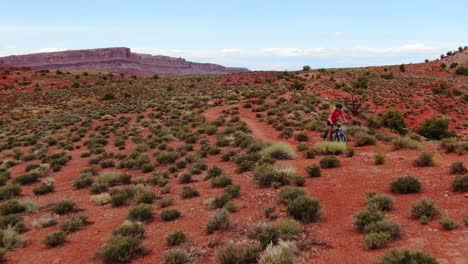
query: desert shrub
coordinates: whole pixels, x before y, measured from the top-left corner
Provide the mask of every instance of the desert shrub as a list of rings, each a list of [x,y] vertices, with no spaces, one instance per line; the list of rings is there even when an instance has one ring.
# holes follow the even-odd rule
[[[142,203],[135,206],[130,209],[128,215],[128,219],[134,221],[147,221],[151,219],[152,219],[152,206],[148,204]]]
[[[309,136],[305,133],[299,133],[295,135],[295,140],[299,142],[305,142],[309,140]]]
[[[33,221],[32,223],[35,228],[44,228],[54,226],[58,224],[58,220],[57,222],[58,217],[53,215],[51,216],[44,216]]]
[[[173,205],[173,198],[168,197],[165,197],[161,198],[161,199],[157,201],[157,206],[158,204],[159,208],[163,208],[168,207],[172,205]]]
[[[292,187],[286,187],[281,190],[279,195],[279,199],[283,204],[287,204],[297,198],[297,197],[306,195],[306,193],[303,189]]]
[[[321,175],[321,171],[320,166],[319,166],[315,164],[313,165],[309,165],[311,166],[306,167],[306,170],[309,176],[312,177],[320,177]]]
[[[214,177],[221,176],[223,173],[224,175],[224,172],[220,167],[216,166],[214,166],[210,167],[207,171],[206,179],[207,178],[209,179]]]
[[[313,150],[317,153],[324,155],[337,155],[341,154],[345,152],[347,148],[346,143],[342,142],[321,141],[321,142],[316,143],[313,148]]]
[[[163,259],[164,257],[163,263],[166,264],[184,264],[189,263],[191,262],[189,253],[186,250],[182,249],[173,249],[164,254]]]
[[[382,232],[390,234],[391,238],[394,240],[396,240],[400,238],[400,226],[396,223],[390,220],[386,219],[375,222],[371,222],[370,224],[365,225],[364,230],[362,230],[366,233],[378,232],[376,233]]]
[[[119,174],[115,172],[104,172],[97,177],[97,180],[101,183],[105,184],[108,186],[114,186],[120,184],[129,184],[131,179],[130,175],[126,174]]]
[[[284,241],[279,241],[278,245],[269,244],[261,255],[258,264],[291,264],[295,263],[295,253],[297,252],[297,248],[294,242]]]
[[[452,230],[456,228],[457,226],[455,222],[449,217],[447,216],[443,216],[439,221],[439,222],[444,229],[447,230]]]
[[[394,130],[401,134],[405,134],[407,130],[407,125],[404,119],[404,117],[402,113],[398,110],[394,111],[390,110],[385,112],[381,118],[381,122],[383,126]]]
[[[288,184],[290,181],[288,176],[286,172],[280,170],[276,166],[269,164],[265,164],[256,168],[254,172],[254,176],[255,178],[258,182],[261,187],[269,187],[273,185],[273,184],[284,185]]]
[[[375,145],[376,141],[376,138],[373,136],[363,132],[359,132],[354,136],[356,141],[356,146],[362,146],[371,145]]]
[[[312,149],[307,149],[304,153],[304,157],[308,159],[311,159],[315,157],[316,153],[316,151],[315,150],[311,148]]]
[[[12,226],[15,230],[20,231],[25,231],[26,227],[24,223],[23,224],[24,219],[18,214],[10,214],[12,215],[8,215],[0,216],[0,229],[6,229],[9,227],[7,226]]]
[[[186,236],[184,232],[178,230],[171,233],[166,236],[166,240],[169,245],[174,246],[183,244],[186,240]]]
[[[335,168],[340,166],[340,160],[334,156],[327,156],[323,158],[322,158],[319,163],[321,168]]]
[[[453,181],[452,184],[454,191],[461,192],[468,192],[468,175],[457,175]]]
[[[156,156],[157,161],[161,164],[171,164],[175,162],[179,157],[179,154],[175,152],[164,152],[166,153],[161,153]]]
[[[43,245],[44,244],[49,247],[56,247],[63,244],[65,241],[66,237],[66,233],[62,231],[58,231],[51,234],[47,235],[43,241]]]
[[[112,189],[109,194],[110,194],[110,202],[112,206],[113,207],[117,207],[125,205],[130,199],[133,195],[133,193],[131,189]]]
[[[17,249],[23,247],[24,243],[24,241],[16,227],[12,226],[13,225],[9,225],[0,230],[0,243],[3,249],[10,250]]]
[[[273,143],[265,148],[261,151],[261,155],[265,158],[270,158],[280,160],[286,160],[293,159],[297,156],[296,155],[293,148],[288,144],[284,143]]]
[[[438,264],[437,260],[433,257],[426,253],[421,251],[414,251],[414,252],[404,249],[391,249],[385,252],[385,253],[377,264],[401,264],[405,263],[412,264]]]
[[[468,172],[468,171],[463,162],[461,161],[456,161],[451,164],[450,171],[453,174],[464,174],[464,173]]]
[[[125,222],[116,228],[112,231],[112,236],[116,236],[131,237],[139,239],[143,239],[145,232],[144,224],[137,222],[130,221],[126,220]]]
[[[405,176],[394,179],[391,183],[391,190],[394,192],[403,194],[412,193],[416,193],[420,191],[421,189],[421,184],[417,178],[413,176]]]
[[[388,211],[392,209],[394,201],[393,197],[390,196],[385,194],[377,194],[367,199],[367,206],[370,210],[371,209],[383,211]]]
[[[61,231],[65,232],[66,233],[70,233],[78,231],[82,226],[88,223],[87,217],[79,215],[80,216],[73,216],[71,217],[60,226]]]
[[[264,206],[263,212],[264,210],[264,214],[267,219],[274,219],[278,216],[275,213],[275,209],[276,209],[275,205],[269,205],[265,207]]]
[[[138,184],[132,188],[133,196],[133,202],[137,203],[137,204],[141,203],[145,203],[149,204],[153,203],[153,202],[156,197],[153,191],[150,186],[142,185],[144,184]]]
[[[424,223],[433,219],[433,217],[437,215],[439,211],[436,205],[435,201],[431,200],[427,198],[422,198],[412,203],[411,208],[411,216],[415,219],[417,219]]]
[[[33,189],[33,193],[36,195],[43,195],[54,191],[55,189],[54,185],[54,181],[52,178],[48,178],[48,179],[42,181],[42,183],[38,186]]]
[[[232,184],[232,180],[231,179],[228,175],[225,174],[211,178],[210,182],[211,182],[212,187],[219,188],[223,188],[227,186]]]
[[[101,248],[98,254],[107,262],[129,262],[135,255],[140,254],[142,250],[141,245],[141,239],[125,236],[121,236],[112,236],[108,244]]]
[[[230,224],[229,213],[228,211],[224,209],[220,209],[212,214],[208,220],[208,221],[206,225],[206,230],[208,234],[210,234],[217,230],[223,230],[228,228]]]
[[[229,244],[217,252],[217,258],[220,264],[247,264],[256,263],[258,258],[261,251],[261,248],[256,245],[246,245],[248,244],[241,245],[237,245]]]
[[[179,218],[181,214],[179,210],[174,208],[169,208],[171,209],[166,209],[162,210],[161,214],[161,218],[165,221],[173,221]]]
[[[448,131],[449,123],[449,121],[443,118],[431,118],[427,119],[422,123],[418,129],[418,133],[426,138],[438,140],[451,136],[455,135],[454,134]]]
[[[409,138],[411,137],[405,136],[403,137],[397,137],[393,140],[392,141],[394,150],[395,149],[419,149],[420,147],[420,143],[416,140]]]
[[[40,177],[41,176],[37,173],[27,173],[29,174],[24,174],[19,176],[14,179],[14,183],[20,184],[23,185],[27,185],[32,183],[37,182]]]
[[[238,185],[228,185],[230,186],[226,186],[224,190],[224,194],[231,198],[231,199],[236,198],[240,196],[240,186]]]
[[[381,152],[377,152],[376,154],[375,152],[374,159],[374,164],[377,165],[383,165],[385,163],[386,159],[386,158],[385,154]]]
[[[105,192],[109,189],[109,186],[107,184],[99,182],[95,182],[91,185],[90,192],[93,194],[97,194]]]
[[[62,200],[55,204],[52,204],[51,207],[51,211],[52,211],[57,214],[62,215],[68,213],[73,212],[78,210],[77,206],[75,202],[70,200]]]
[[[86,188],[92,185],[93,184],[93,180],[90,175],[85,174],[81,174],[79,177],[74,180],[73,179],[72,185],[77,189],[81,189]]]
[[[356,227],[359,232],[364,232],[365,228],[369,225],[383,220],[384,218],[384,213],[380,211],[376,210],[372,210],[366,209],[362,211],[353,216],[353,223]]]
[[[179,175],[179,178],[178,179],[179,183],[184,184],[191,183],[192,181],[192,174],[191,174],[187,172],[186,173],[181,173],[183,174]]]
[[[181,197],[183,199],[188,199],[194,197],[196,197],[200,195],[198,191],[192,187],[190,186],[184,186],[182,190]]]
[[[415,165],[420,167],[433,166],[435,165],[434,159],[434,155],[431,153],[427,152],[423,152],[414,162]]]
[[[321,206],[318,200],[314,198],[312,198],[305,196],[300,196],[288,203],[287,208],[287,214],[291,217],[302,222],[308,223],[312,222],[316,222],[319,220],[321,213]]]
[[[453,137],[449,138],[446,138],[441,141],[441,146],[448,152],[455,152],[459,154],[462,154],[468,151],[468,141],[459,140],[457,137]]]
[[[364,239],[364,243],[368,249],[376,249],[384,247],[390,242],[391,238],[390,234],[389,234],[385,232],[371,232],[366,235]]]
[[[278,229],[274,226],[268,223],[258,223],[252,227],[249,231],[249,237],[256,239],[259,241],[262,248],[266,248],[270,243],[275,244],[277,244],[279,240],[279,233]]]
[[[279,232],[282,237],[288,237],[300,234],[302,230],[301,224],[297,221],[293,219],[285,218],[287,219],[282,219],[276,222],[275,227],[277,228]]]
[[[24,206],[21,203],[14,199],[10,199],[12,200],[8,200],[7,202],[0,205],[0,214],[2,215],[6,215],[23,213],[25,210]]]

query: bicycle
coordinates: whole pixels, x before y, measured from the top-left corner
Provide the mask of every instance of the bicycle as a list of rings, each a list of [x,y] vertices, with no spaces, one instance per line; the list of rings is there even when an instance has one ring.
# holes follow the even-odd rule
[[[333,125],[333,130],[331,134],[331,141],[334,142],[342,142],[346,143],[347,142],[347,138],[342,129],[342,124],[340,123],[338,123]]]

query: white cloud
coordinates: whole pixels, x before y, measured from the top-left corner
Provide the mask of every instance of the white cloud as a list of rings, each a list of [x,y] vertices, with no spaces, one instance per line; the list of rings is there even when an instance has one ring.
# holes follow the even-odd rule
[[[330,36],[336,38],[340,37],[344,35],[344,32],[338,31],[334,31],[336,32],[332,32],[331,31]]]
[[[61,48],[42,48],[37,51],[38,52],[42,53],[45,52],[54,52],[65,51],[65,49]]]
[[[0,33],[19,34],[33,34],[56,33],[71,33],[88,32],[94,29],[86,27],[64,26],[18,26],[4,25],[0,25]]]

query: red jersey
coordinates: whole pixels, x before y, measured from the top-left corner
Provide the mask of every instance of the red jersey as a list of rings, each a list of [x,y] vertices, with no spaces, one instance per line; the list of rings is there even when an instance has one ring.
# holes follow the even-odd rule
[[[339,119],[341,119],[341,121],[345,123],[347,122],[344,112],[340,109],[334,109],[330,114],[328,118],[328,121],[333,124]]]

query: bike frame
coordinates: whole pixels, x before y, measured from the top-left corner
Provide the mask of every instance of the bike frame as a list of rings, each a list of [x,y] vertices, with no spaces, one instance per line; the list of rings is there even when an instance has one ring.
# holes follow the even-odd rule
[[[332,133],[331,141],[342,142],[347,142],[346,136],[345,136],[341,127],[341,124],[336,124],[333,126],[337,128],[333,130]]]

